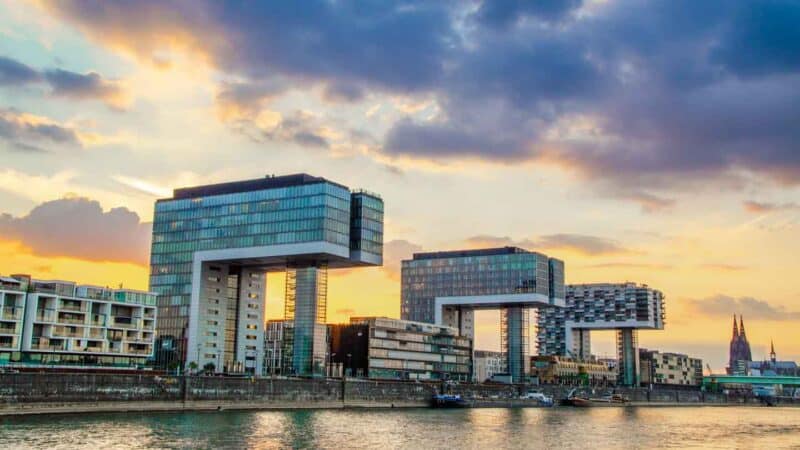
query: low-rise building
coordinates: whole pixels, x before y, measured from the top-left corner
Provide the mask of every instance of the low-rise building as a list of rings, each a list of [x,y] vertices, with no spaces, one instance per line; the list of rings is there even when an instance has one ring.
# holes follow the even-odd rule
[[[292,320],[270,320],[266,323],[264,338],[264,353],[263,376],[278,376],[291,374],[292,362],[293,338],[294,324]]]
[[[689,357],[688,355],[654,350],[640,349],[639,353],[641,370],[640,377],[642,385],[658,384],[669,385],[698,386],[703,382],[703,364],[701,359]]]
[[[574,385],[615,385],[617,381],[617,371],[611,368],[605,363],[591,360],[587,361],[576,360],[568,357],[550,355],[531,356],[531,375],[538,377],[540,383],[549,384]]]
[[[79,367],[136,368],[144,365],[153,354],[156,314],[156,294],[128,289],[113,289],[95,286],[79,285],[73,282],[56,280],[36,280],[24,275],[15,275],[11,277],[3,277],[0,286],[0,299],[3,306],[0,322],[0,363],[20,367]]]
[[[330,325],[330,346],[329,361],[333,364],[342,364],[345,375],[352,376],[361,376],[376,379],[415,380],[443,380],[470,381],[472,374],[472,340],[459,335],[456,328],[418,322],[381,317],[367,317],[365,318],[352,318],[349,324]]]
[[[503,354],[500,352],[480,350],[475,350],[473,353],[473,381],[480,383],[484,382],[492,378],[493,375],[505,372],[503,361]]]

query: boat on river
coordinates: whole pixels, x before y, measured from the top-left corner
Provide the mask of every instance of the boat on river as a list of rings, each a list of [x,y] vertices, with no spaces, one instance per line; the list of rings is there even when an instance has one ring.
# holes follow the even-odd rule
[[[600,397],[590,397],[587,395],[578,394],[576,388],[569,392],[566,398],[561,401],[561,405],[566,406],[583,407],[606,406],[621,406],[627,404],[630,400],[619,394],[611,394]]]
[[[431,406],[435,408],[464,408],[470,405],[459,395],[448,395],[440,394],[432,396]]]

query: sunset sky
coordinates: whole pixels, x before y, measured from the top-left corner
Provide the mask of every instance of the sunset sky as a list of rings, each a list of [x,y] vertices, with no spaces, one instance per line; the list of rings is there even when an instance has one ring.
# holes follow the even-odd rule
[[[800,139],[800,4],[796,1],[721,1],[545,0],[534,2],[301,1],[263,5],[259,2],[202,0],[50,1],[0,0],[0,272],[146,289],[153,203],[178,187],[301,172],[381,193],[386,207],[385,267],[331,273],[328,321],[345,321],[351,315],[400,315],[399,261],[415,251],[516,245],[565,260],[567,283],[636,281],[662,290],[667,298],[667,329],[640,332],[641,346],[698,355],[720,370],[726,364],[732,314],[743,314],[755,359],[766,356],[772,338],[780,359],[800,360]],[[481,314],[476,347],[499,348],[497,316]],[[282,312],[282,279],[270,275],[268,310],[272,318]],[[614,352],[607,336],[597,339],[596,353]]]

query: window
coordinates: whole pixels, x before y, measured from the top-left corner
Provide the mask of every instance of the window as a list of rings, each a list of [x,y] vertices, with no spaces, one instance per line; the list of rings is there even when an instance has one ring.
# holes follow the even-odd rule
[[[256,340],[257,338],[257,336],[253,335],[246,335],[246,339],[249,340]]]
[[[258,328],[256,324],[247,324],[246,327],[248,329],[257,330]]]

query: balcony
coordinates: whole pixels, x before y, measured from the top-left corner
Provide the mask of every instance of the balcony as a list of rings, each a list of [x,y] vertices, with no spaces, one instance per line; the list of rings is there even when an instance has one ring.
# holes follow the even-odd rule
[[[74,324],[79,325],[84,325],[86,322],[84,318],[79,318],[69,317],[59,316],[57,320],[58,323]]]
[[[4,325],[0,325],[0,334],[17,334],[17,326],[13,325],[12,326]]]
[[[54,322],[55,318],[55,311],[51,309],[38,309],[36,312],[36,321],[50,322]]]
[[[63,311],[80,312],[85,312],[87,308],[86,309],[86,304],[82,303],[70,302],[62,302],[59,309]]]
[[[140,355],[150,355],[153,351],[149,349],[129,349],[127,353],[129,354]]]
[[[90,325],[95,326],[105,326],[106,322],[106,316],[102,314],[97,314],[90,316]]]
[[[75,337],[80,338],[84,337],[83,331],[71,331],[65,328],[61,327],[55,327],[52,332],[53,337]]]
[[[61,342],[51,343],[49,339],[45,338],[33,338],[31,348],[38,350],[63,351],[67,350],[66,342]]]
[[[135,319],[127,318],[116,318],[112,318],[111,323],[108,327],[117,328],[139,328],[139,321]]]
[[[104,330],[100,329],[90,329],[89,331],[88,338],[93,339],[103,339],[105,338],[105,334]]]
[[[13,340],[0,340],[0,349],[12,349],[16,348],[16,342]]]
[[[22,316],[23,308],[19,307],[11,306],[4,306],[0,311],[0,317],[5,320],[21,320]]]

